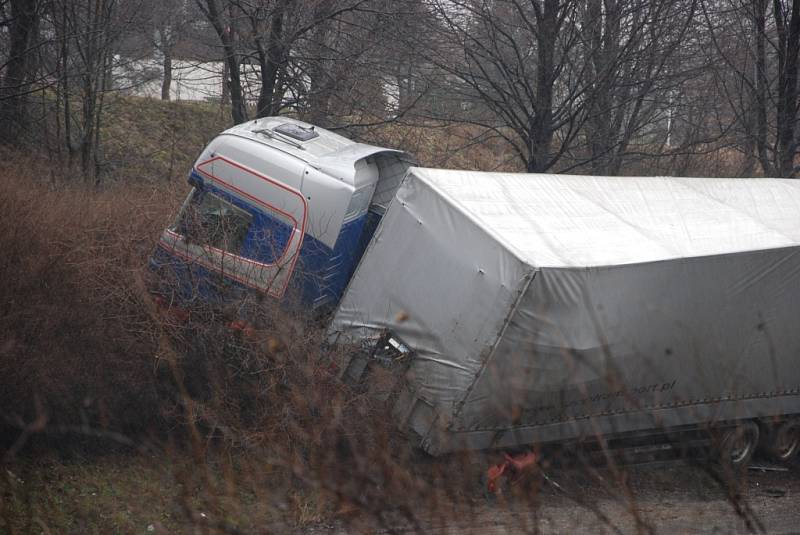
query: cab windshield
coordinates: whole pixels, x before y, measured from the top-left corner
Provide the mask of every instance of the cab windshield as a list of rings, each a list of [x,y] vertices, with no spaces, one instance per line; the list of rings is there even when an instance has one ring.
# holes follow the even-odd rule
[[[216,194],[195,189],[190,194],[183,206],[172,230],[184,236],[187,242],[211,247],[236,254],[240,253],[243,243],[252,222],[252,215],[246,211],[234,205]]]

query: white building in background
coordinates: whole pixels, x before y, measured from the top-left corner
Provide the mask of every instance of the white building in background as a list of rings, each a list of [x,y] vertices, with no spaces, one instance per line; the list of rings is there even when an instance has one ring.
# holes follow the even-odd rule
[[[197,61],[181,59],[172,59],[172,79],[170,87],[170,100],[176,101],[219,102],[223,96],[224,66],[222,61]],[[114,88],[127,95],[160,99],[163,74],[163,62],[160,56],[138,60],[133,60],[115,56],[114,77]],[[249,105],[256,106],[261,88],[260,70],[257,64],[241,63],[240,70],[242,89],[246,101]],[[395,114],[401,112],[400,82],[397,78],[387,77],[382,80],[382,90],[385,97],[388,113]],[[285,98],[296,102],[298,97],[290,88]],[[310,89],[311,82],[304,74],[302,80],[306,90]]]
[[[172,64],[172,81],[170,89],[170,100],[200,101],[217,102],[222,98],[224,80],[223,75],[224,70],[222,62],[203,62],[173,59]],[[162,62],[157,58],[125,62],[122,58],[117,58],[116,65],[114,70],[115,86],[126,94],[160,99],[163,70]],[[255,104],[260,89],[259,76],[256,65],[243,64],[241,68],[242,72],[242,84],[245,98]]]

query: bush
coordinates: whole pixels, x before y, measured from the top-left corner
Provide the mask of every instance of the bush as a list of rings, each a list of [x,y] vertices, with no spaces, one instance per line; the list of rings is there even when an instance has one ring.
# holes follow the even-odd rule
[[[41,178],[47,173],[35,161],[6,156],[0,170],[0,244],[3,254],[0,259],[0,332],[4,333],[0,347],[0,376],[4,377],[0,397],[4,423],[19,426],[43,412],[52,424],[75,426],[90,420],[121,428],[149,426],[157,412],[152,364],[158,340],[154,318],[148,313],[139,281],[157,231],[174,208],[176,188],[116,187],[98,192],[79,186],[53,186]]]

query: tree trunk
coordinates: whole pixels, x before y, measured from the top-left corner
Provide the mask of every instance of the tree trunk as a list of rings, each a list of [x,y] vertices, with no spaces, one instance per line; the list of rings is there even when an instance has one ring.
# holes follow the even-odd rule
[[[616,137],[612,131],[611,77],[609,71],[609,65],[613,52],[607,49],[607,42],[617,43],[616,41],[608,38],[610,13],[604,13],[602,0],[586,0],[586,38],[592,88],[588,95],[590,102],[587,121],[587,137],[592,175],[607,175]]]
[[[320,24],[313,29],[310,45],[310,61],[308,66],[309,88],[306,105],[306,115],[311,123],[324,127],[329,125],[329,118],[331,103],[331,94],[338,74],[333,66],[333,61],[327,59],[327,49],[332,33],[330,25]],[[314,20],[323,20],[329,16],[330,10],[333,6],[333,2],[320,2],[316,7],[314,14]]]
[[[64,134],[64,144],[67,150],[67,162],[64,171],[64,177],[71,177],[76,149],[73,140],[72,117],[71,97],[70,94],[71,89],[69,77],[69,61],[70,49],[68,36],[70,32],[68,28],[68,11],[66,2],[62,2],[61,20],[61,28],[56,27],[57,34],[61,43],[60,54],[60,71],[59,76],[60,80],[60,94],[63,106]]]
[[[768,176],[774,174],[774,169],[768,156],[767,143],[767,93],[769,82],[767,78],[765,40],[766,42],[766,18],[767,0],[754,0],[753,4],[756,47],[756,75],[754,93],[755,119],[756,123],[755,136],[756,153],[764,174]]]
[[[205,14],[214,28],[223,46],[224,58],[228,73],[225,83],[227,84],[231,103],[231,115],[234,123],[238,124],[247,121],[247,115],[242,88],[240,67],[235,47],[235,43],[232,26],[225,27],[216,0],[205,0]]]
[[[800,0],[792,0],[790,20],[784,18],[782,2],[778,0],[774,0],[773,4],[778,36],[778,99],[776,105],[777,136],[776,143],[776,171],[780,177],[792,177],[794,173],[794,159],[797,145],[795,139],[797,115],[797,103],[798,53],[800,49]]]
[[[9,27],[10,48],[5,77],[0,86],[0,121],[4,125],[0,132],[0,142],[11,144],[17,144],[21,139],[20,133],[25,127],[27,93],[32,77],[30,71],[32,63],[31,46],[36,37],[37,23],[37,0],[10,0],[11,10],[11,21]]]
[[[261,90],[259,95],[257,117],[266,117],[276,115],[280,112],[281,102],[276,93],[276,88],[279,72],[285,60],[286,54],[286,47],[283,28],[285,13],[292,0],[282,0],[272,15],[266,52],[261,45],[261,41],[257,39],[261,74]]]
[[[553,119],[553,90],[556,77],[555,50],[558,31],[558,16],[559,4],[558,0],[545,0],[541,16],[537,15],[537,24],[539,31],[537,42],[538,46],[537,54],[538,62],[536,73],[536,102],[533,114],[529,121],[527,146],[528,152],[528,160],[525,165],[528,172],[545,172],[552,164],[551,144],[554,132]]]
[[[230,95],[229,92],[229,85],[227,82],[229,76],[228,73],[228,62],[223,61],[222,83],[221,100],[221,104],[225,105],[229,104]]]
[[[171,43],[167,42],[164,37],[164,32],[161,32],[161,38],[163,58],[163,75],[161,89],[161,99],[165,101],[171,100],[172,67],[172,50]]]

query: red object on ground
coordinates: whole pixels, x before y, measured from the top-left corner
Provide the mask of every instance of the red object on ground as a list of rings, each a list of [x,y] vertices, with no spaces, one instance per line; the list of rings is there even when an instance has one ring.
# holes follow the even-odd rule
[[[504,454],[505,460],[501,463],[490,466],[487,470],[487,490],[491,493],[496,493],[498,489],[498,483],[501,477],[510,469],[515,473],[520,472],[536,464],[537,457],[535,452],[531,451],[517,455]]]
[[[246,321],[241,319],[237,319],[229,323],[228,327],[233,330],[237,330],[242,332],[246,337],[251,338],[255,338],[256,334],[256,330],[250,323]]]
[[[189,319],[190,313],[186,310],[170,304],[163,296],[156,294],[150,294],[153,301],[161,310],[166,315],[171,317],[179,323],[184,323]]]

